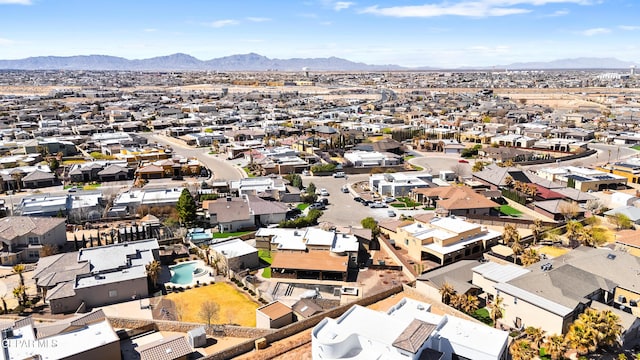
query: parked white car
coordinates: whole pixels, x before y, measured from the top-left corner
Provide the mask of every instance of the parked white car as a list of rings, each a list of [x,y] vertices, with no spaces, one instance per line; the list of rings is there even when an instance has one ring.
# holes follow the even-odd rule
[[[386,204],[378,201],[374,202],[373,201],[370,205],[369,204],[370,208],[386,208],[387,206]]]
[[[321,188],[319,192],[319,195],[324,196],[329,196],[329,192],[324,188]]]

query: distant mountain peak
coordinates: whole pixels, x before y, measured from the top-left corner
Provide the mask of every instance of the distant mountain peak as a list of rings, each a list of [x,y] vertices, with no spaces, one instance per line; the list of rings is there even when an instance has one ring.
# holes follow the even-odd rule
[[[355,62],[333,56],[324,58],[306,58],[274,59],[255,53],[251,52],[246,54],[236,54],[208,60],[201,60],[184,53],[177,53],[145,59],[130,60],[120,57],[105,55],[47,56],[32,57],[18,60],[0,60],[0,69],[31,70],[76,70],[163,71],[177,70],[186,71],[264,71],[268,70],[291,71],[300,71],[303,67],[316,71],[378,71],[401,70],[434,70],[447,68],[423,67],[409,68],[391,64],[385,65],[372,65],[359,62]],[[466,67],[457,69],[507,69],[511,70],[526,69],[622,69],[638,65],[633,62],[621,60],[609,57],[578,57],[544,62],[525,62],[485,67]]]

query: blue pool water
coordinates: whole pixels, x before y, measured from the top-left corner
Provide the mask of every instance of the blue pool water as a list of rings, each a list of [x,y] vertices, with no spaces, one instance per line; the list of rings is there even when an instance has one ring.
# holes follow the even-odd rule
[[[173,272],[173,274],[170,281],[173,283],[183,285],[189,285],[193,280],[193,273],[196,266],[196,262],[185,263],[176,265],[170,268]]]

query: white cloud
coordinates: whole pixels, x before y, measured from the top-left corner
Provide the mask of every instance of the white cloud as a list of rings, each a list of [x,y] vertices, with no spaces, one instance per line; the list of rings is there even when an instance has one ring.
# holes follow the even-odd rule
[[[579,34],[586,36],[592,36],[606,34],[611,33],[611,29],[605,28],[590,28],[592,29],[587,29],[579,32]]]
[[[318,24],[325,26],[329,26],[333,24],[333,22],[329,21],[323,21]]]
[[[533,10],[521,6],[540,6],[553,3],[555,4],[568,3],[580,5],[590,5],[596,2],[593,0],[480,0],[472,1],[467,0],[456,3],[448,2],[443,2],[436,4],[429,4],[409,6],[380,7],[377,5],[366,8],[361,12],[384,16],[397,17],[427,17],[450,16],[477,17],[484,17],[503,16],[528,13]],[[563,14],[562,10],[556,13]]]
[[[149,33],[156,32],[158,31],[158,30],[154,28],[147,28],[142,31]]]
[[[333,4],[333,9],[336,11],[340,11],[346,9],[347,9],[353,5],[355,4],[352,2],[338,1]]]
[[[640,30],[640,26],[628,25],[622,25],[618,26],[619,29],[627,31],[633,31]]]
[[[32,5],[32,1],[30,0],[0,0],[0,4],[9,4],[26,5]]]
[[[239,24],[240,23],[236,20],[230,19],[223,19],[225,20],[220,20],[214,21],[208,24],[210,27],[217,28],[221,28],[226,26],[230,26]]]
[[[4,38],[0,38],[0,46],[6,46],[13,45],[15,42],[12,40]]]
[[[267,22],[273,20],[269,18],[259,17],[248,17],[246,18],[248,21],[255,22]]]
[[[569,14],[569,11],[567,10],[558,10],[554,12],[545,16],[546,17],[556,17],[565,16]]]

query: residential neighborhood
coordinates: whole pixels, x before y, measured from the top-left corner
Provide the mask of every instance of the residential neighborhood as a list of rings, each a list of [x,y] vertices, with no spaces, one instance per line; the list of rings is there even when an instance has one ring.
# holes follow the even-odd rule
[[[38,93],[0,93],[0,215],[0,298],[3,341],[23,338],[64,342],[65,350],[11,348],[6,357],[145,359],[208,359],[253,358],[364,359],[619,359],[611,354],[638,355],[640,286],[635,279],[640,268],[640,196],[637,75],[604,78],[595,70],[556,72],[406,72],[370,73],[316,72],[165,73],[92,71],[0,72],[0,82],[26,86],[36,78]],[[75,335],[88,341],[68,341]]]

